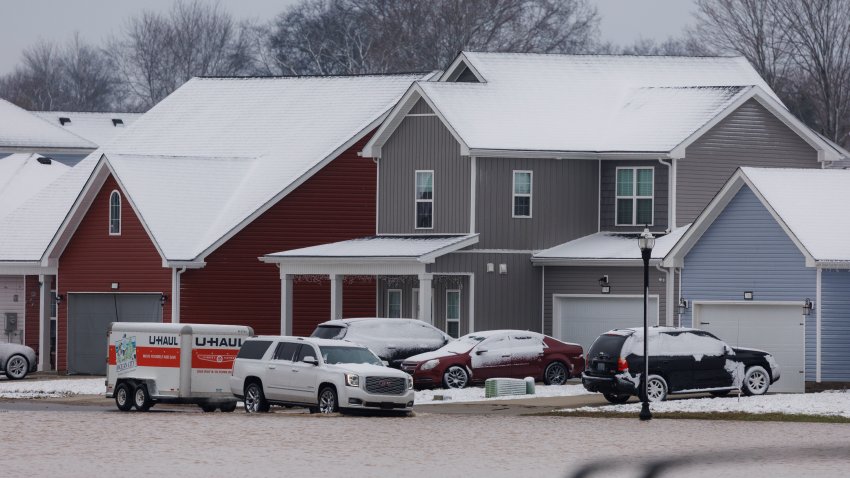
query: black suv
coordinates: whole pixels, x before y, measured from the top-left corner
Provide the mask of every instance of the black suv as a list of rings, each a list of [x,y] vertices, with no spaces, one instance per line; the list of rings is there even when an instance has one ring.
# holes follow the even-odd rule
[[[770,385],[780,378],[780,369],[771,355],[763,351],[741,348],[733,348],[710,333],[697,329],[662,327],[649,327],[649,364],[648,397],[650,401],[663,401],[668,394],[700,392],[708,392],[718,397],[727,394],[732,390],[739,389],[746,395],[760,395],[766,393]],[[633,395],[642,396],[642,373],[644,369],[643,349],[644,328],[614,329],[598,337],[591,347],[586,359],[586,368],[582,376],[583,385],[589,392],[601,392],[610,403],[624,403]]]

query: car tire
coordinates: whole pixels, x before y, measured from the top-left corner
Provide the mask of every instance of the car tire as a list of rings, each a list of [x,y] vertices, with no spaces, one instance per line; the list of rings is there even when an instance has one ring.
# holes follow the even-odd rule
[[[730,390],[721,390],[717,391],[712,391],[708,393],[714,397],[724,397],[728,395],[732,391]]]
[[[149,393],[145,384],[139,384],[135,389],[132,396],[133,398],[133,404],[138,411],[144,412],[149,410],[153,404]]]
[[[232,402],[228,402],[220,406],[220,410],[225,413],[230,413],[235,411],[237,407],[237,402],[233,401]]]
[[[770,377],[767,371],[762,366],[752,366],[746,370],[742,386],[742,392],[748,396],[753,396],[762,395],[766,393],[770,385]]]
[[[317,399],[318,403],[318,412],[324,414],[339,413],[339,406],[337,392],[332,386],[325,386],[320,389]]]
[[[29,362],[23,355],[15,354],[8,359],[5,366],[5,373],[10,380],[19,380],[25,378],[29,370]]]
[[[466,369],[460,366],[455,365],[450,367],[443,373],[443,384],[445,388],[454,388],[461,389],[466,387],[469,383],[469,374]]]
[[[650,375],[648,378],[648,382],[647,386],[648,390],[648,402],[660,402],[665,400],[668,392],[668,386],[666,380],[662,377],[658,375]],[[643,401],[644,390],[643,383],[641,383],[639,395]]]
[[[247,413],[264,413],[269,411],[269,405],[264,396],[264,393],[261,384],[258,382],[250,382],[245,386],[244,393],[244,408]]]
[[[114,397],[117,408],[121,411],[125,412],[131,410],[133,406],[133,388],[128,382],[121,382],[116,387],[114,391]]]
[[[604,398],[610,403],[615,404],[623,404],[627,402],[631,398],[630,394],[603,393]]]
[[[570,377],[568,367],[562,362],[556,361],[549,364],[544,371],[544,385],[564,385]]]
[[[205,403],[201,404],[199,404],[199,407],[206,413],[210,413],[215,412],[216,408],[217,408],[215,404]]]

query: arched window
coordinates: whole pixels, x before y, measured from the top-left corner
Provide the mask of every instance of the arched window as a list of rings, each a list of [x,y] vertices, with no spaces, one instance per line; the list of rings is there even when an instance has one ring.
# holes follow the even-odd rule
[[[117,190],[110,193],[109,206],[109,235],[121,235],[121,198],[120,194]]]

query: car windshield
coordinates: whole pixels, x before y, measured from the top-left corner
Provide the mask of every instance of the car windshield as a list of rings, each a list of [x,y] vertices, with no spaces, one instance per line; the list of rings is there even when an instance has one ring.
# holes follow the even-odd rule
[[[485,339],[487,337],[475,334],[469,334],[453,341],[440,348],[439,351],[444,352],[458,354],[465,353],[471,350],[475,346]]]
[[[383,365],[380,359],[367,349],[360,347],[334,346],[321,346],[320,349],[323,359],[326,364],[366,364]]]
[[[344,337],[345,333],[345,327],[340,326],[326,325],[319,325],[314,331],[311,335],[311,337],[321,338],[326,339],[340,339]]]

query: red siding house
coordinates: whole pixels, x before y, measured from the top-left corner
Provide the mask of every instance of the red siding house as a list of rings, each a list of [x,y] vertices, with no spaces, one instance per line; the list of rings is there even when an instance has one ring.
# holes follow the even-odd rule
[[[72,373],[103,374],[104,334],[111,321],[154,321],[250,325],[259,334],[291,333],[308,334],[317,323],[331,318],[329,277],[302,274],[293,281],[298,294],[292,323],[281,324],[280,270],[258,259],[269,252],[332,242],[375,233],[376,164],[357,155],[371,134],[411,83],[424,75],[400,75],[305,78],[207,78],[191,80],[139,119],[121,138],[101,150],[82,189],[47,248],[42,262],[56,265],[58,281],[58,369]],[[375,287],[371,279],[350,278],[343,286],[346,316],[375,315]]]

